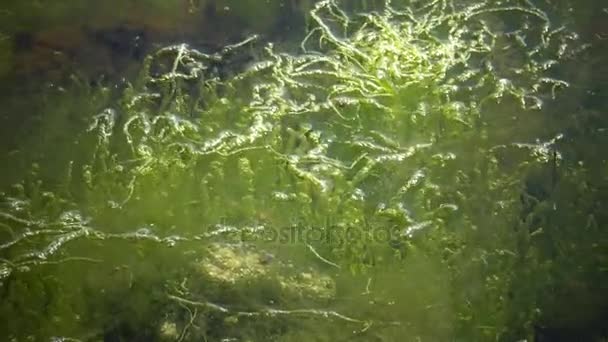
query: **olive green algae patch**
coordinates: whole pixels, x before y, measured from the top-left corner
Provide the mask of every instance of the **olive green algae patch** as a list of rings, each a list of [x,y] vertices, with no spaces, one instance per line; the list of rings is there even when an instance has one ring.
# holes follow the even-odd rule
[[[0,79],[2,79],[6,76],[10,74],[11,70],[11,66],[13,63],[13,53],[12,49],[13,43],[11,37],[4,35],[0,33]]]
[[[237,282],[248,283],[265,276],[267,272],[267,268],[263,265],[266,263],[262,260],[262,256],[254,252],[250,252],[241,250],[227,246],[213,246],[210,250],[209,260],[204,260],[199,263],[200,271],[213,280],[230,284],[236,284]]]
[[[594,212],[574,209],[559,193],[588,194],[584,166],[566,162],[564,137],[534,126],[522,131],[502,124],[508,117],[531,118],[540,126],[546,116],[542,106],[567,88],[568,82],[552,77],[557,68],[582,50],[568,29],[555,26],[544,11],[528,2],[508,1],[495,4],[457,5],[442,1],[403,7],[388,2],[382,11],[352,16],[336,1],[320,1],[310,13],[310,30],[298,55],[282,53],[271,45],[259,47],[256,35],[211,54],[183,44],[164,47],[146,57],[141,73],[112,102],[107,89],[86,88],[77,108],[53,106],[40,125],[53,131],[44,147],[34,137],[10,158],[17,164],[37,163],[19,183],[3,190],[0,205],[0,288],[2,316],[16,318],[0,327],[11,338],[62,336],[81,339],[156,340],[356,340],[531,340],[545,294],[560,272],[549,255],[565,255],[562,243],[542,233],[561,224],[551,218],[564,213],[553,208],[568,208],[571,225],[585,221],[590,230],[599,230]],[[81,318],[57,324],[49,317],[66,315],[71,307]],[[52,139],[69,122],[75,134]],[[62,156],[59,162],[38,157],[41,151]],[[86,280],[86,292],[75,291],[79,274]],[[42,294],[60,293],[55,302],[45,302]],[[606,265],[601,256],[585,265]],[[585,208],[592,208],[592,198],[586,197]],[[58,95],[58,102],[75,100]],[[69,120],[76,111],[80,120]]]
[[[324,299],[332,299],[335,295],[335,284],[331,276],[320,273],[312,269],[297,270],[297,266],[277,260],[271,253],[264,251],[257,252],[245,246],[233,245],[220,245],[214,244],[208,248],[208,255],[195,266],[201,273],[205,277],[211,281],[223,284],[227,287],[242,287],[241,291],[248,291],[244,288],[258,285],[265,286],[272,286],[271,290],[281,289],[284,293],[277,293],[279,297],[288,296]]]
[[[304,298],[315,298],[327,300],[330,299],[335,298],[335,281],[329,276],[317,273],[311,270],[305,271],[298,274],[286,277],[280,277],[279,280],[283,290],[297,297]]]

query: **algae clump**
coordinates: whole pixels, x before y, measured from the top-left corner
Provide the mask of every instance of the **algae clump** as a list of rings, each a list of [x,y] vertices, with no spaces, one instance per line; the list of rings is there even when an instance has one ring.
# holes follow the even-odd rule
[[[554,196],[560,191],[587,195],[583,166],[564,166],[566,142],[561,135],[538,134],[538,126],[509,128],[510,117],[533,117],[540,126],[543,105],[569,84],[552,76],[559,62],[577,54],[578,45],[567,30],[553,27],[544,11],[524,1],[457,5],[445,0],[409,6],[388,2],[379,11],[357,15],[346,12],[338,1],[319,1],[309,15],[310,29],[302,44],[302,54],[283,53],[273,44],[260,47],[255,36],[211,54],[181,43],[160,49],[146,57],[140,75],[106,108],[92,108],[86,124],[72,140],[60,142],[70,163],[54,165],[65,178],[39,176],[38,171],[3,195],[1,222],[10,240],[2,245],[1,281],[14,284],[5,296],[21,295],[28,288],[17,281],[36,266],[63,280],[53,267],[71,261],[106,263],[125,279],[118,292],[137,303],[137,319],[115,322],[110,310],[100,317],[89,313],[89,325],[100,334],[136,335],[130,325],[149,323],[140,333],[187,340],[274,339],[321,334],[320,340],[347,336],[360,341],[409,337],[413,339],[512,340],[532,337],[544,288],[553,284],[556,270],[545,249],[554,242],[542,235],[557,205],[572,209],[567,212],[596,230],[595,215],[587,217]],[[114,245],[132,246],[124,261],[113,258]],[[152,288],[157,307],[140,304]],[[3,302],[3,313],[26,314]],[[532,53],[521,55],[522,40]],[[444,319],[439,330],[430,322]],[[535,278],[532,287],[521,280]],[[507,24],[517,28],[506,33]]]

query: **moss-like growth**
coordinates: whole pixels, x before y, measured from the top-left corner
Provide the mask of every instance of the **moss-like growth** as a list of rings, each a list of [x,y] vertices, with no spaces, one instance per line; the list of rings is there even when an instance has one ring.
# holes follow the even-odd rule
[[[259,48],[254,37],[209,54],[183,44],[162,48],[146,58],[140,77],[127,86],[118,102],[95,112],[76,138],[56,142],[70,151],[56,168],[64,178],[43,177],[36,168],[25,181],[3,196],[1,223],[8,241],[1,245],[0,281],[10,283],[6,296],[22,296],[27,287],[20,280],[33,267],[52,267],[78,255],[77,261],[110,263],[116,243],[130,244],[126,265],[141,271],[123,274],[113,291],[131,296],[138,317],[105,329],[113,333],[132,334],[134,322],[148,322],[141,336],[186,339],[290,339],[320,331],[328,338],[349,333],[354,340],[407,338],[437,340],[531,340],[540,315],[538,303],[548,300],[543,291],[567,276],[550,258],[565,262],[570,252],[596,250],[592,241],[575,236],[559,235],[556,227],[584,225],[598,237],[605,218],[592,206],[596,196],[584,164],[566,164],[564,136],[542,134],[541,120],[523,130],[505,125],[510,119],[534,116],[568,83],[552,77],[560,61],[576,54],[578,44],[566,30],[552,26],[547,14],[530,3],[512,0],[494,4],[457,5],[444,1],[401,7],[396,2],[377,7],[382,10],[356,16],[344,11],[336,1],[319,1],[310,14],[310,30],[302,44],[303,54],[283,54],[271,45]],[[587,270],[605,266],[605,257],[588,257],[577,253]],[[157,301],[153,306],[140,303],[152,287]],[[1,311],[10,314],[20,305],[2,304]],[[89,246],[99,246],[100,256],[86,254]],[[163,269],[166,274],[152,273],[150,264]],[[13,336],[21,327],[6,326]],[[564,242],[570,240],[581,242],[573,248]],[[575,205],[565,198],[579,198]],[[30,280],[33,286],[47,283]]]

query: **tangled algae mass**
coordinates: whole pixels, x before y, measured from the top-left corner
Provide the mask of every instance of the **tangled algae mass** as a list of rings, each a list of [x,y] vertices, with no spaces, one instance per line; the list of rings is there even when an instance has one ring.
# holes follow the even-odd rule
[[[543,106],[569,84],[557,78],[559,67],[585,48],[566,27],[553,24],[545,12],[526,1],[456,2],[434,1],[388,2],[374,12],[353,15],[335,1],[319,1],[309,15],[309,27],[298,54],[281,53],[271,44],[262,47],[255,36],[211,54],[181,44],[163,48],[146,57],[140,75],[115,98],[111,90],[76,84],[62,95],[83,97],[71,137],[40,148],[48,155],[37,160],[35,151],[21,151],[13,157],[35,162],[22,181],[2,192],[0,219],[0,308],[3,334],[11,340],[104,341],[335,341],[460,340],[513,340],[531,338],[544,287],[549,286],[555,273],[534,238],[542,231],[549,200],[524,186],[532,176],[543,179],[534,185],[549,194],[559,184],[574,189],[581,170],[561,168],[560,135],[538,139],[541,123],[533,120],[526,130],[513,132],[506,125],[513,116],[539,116]],[[49,129],[73,116],[74,107],[58,105],[46,113],[41,126]]]

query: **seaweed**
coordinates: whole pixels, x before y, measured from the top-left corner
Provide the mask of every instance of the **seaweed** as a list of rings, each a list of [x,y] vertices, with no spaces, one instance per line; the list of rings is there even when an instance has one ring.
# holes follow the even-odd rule
[[[25,179],[3,194],[0,215],[3,241],[0,247],[1,312],[19,319],[2,327],[8,337],[69,335],[84,340],[338,340],[396,340],[403,337],[422,340],[533,340],[551,318],[554,289],[583,287],[582,294],[594,298],[588,279],[605,284],[605,241],[602,210],[593,204],[605,193],[602,183],[591,183],[593,169],[569,159],[576,147],[559,132],[545,132],[546,107],[568,90],[569,82],[554,77],[561,65],[585,50],[566,27],[555,26],[547,12],[529,2],[514,0],[474,4],[447,1],[365,4],[374,10],[355,14],[338,1],[318,1],[308,16],[309,29],[298,54],[283,52],[272,44],[260,46],[255,35],[211,54],[182,43],[161,48],[145,57],[139,76],[125,84],[118,101],[108,101],[108,89],[77,83],[73,86],[90,101],[76,106],[87,120],[75,122],[77,136],[55,141],[54,150],[67,152],[59,163],[37,158],[38,144],[17,157],[38,162]],[[26,321],[34,302],[15,303],[30,293],[58,294],[37,317],[51,322],[39,328]],[[57,106],[49,110],[44,131],[58,132],[73,109]],[[68,308],[82,316],[72,324],[64,322]],[[507,125],[514,118],[526,118],[525,128]],[[53,311],[63,324],[53,325]],[[586,234],[571,228],[583,224]]]

